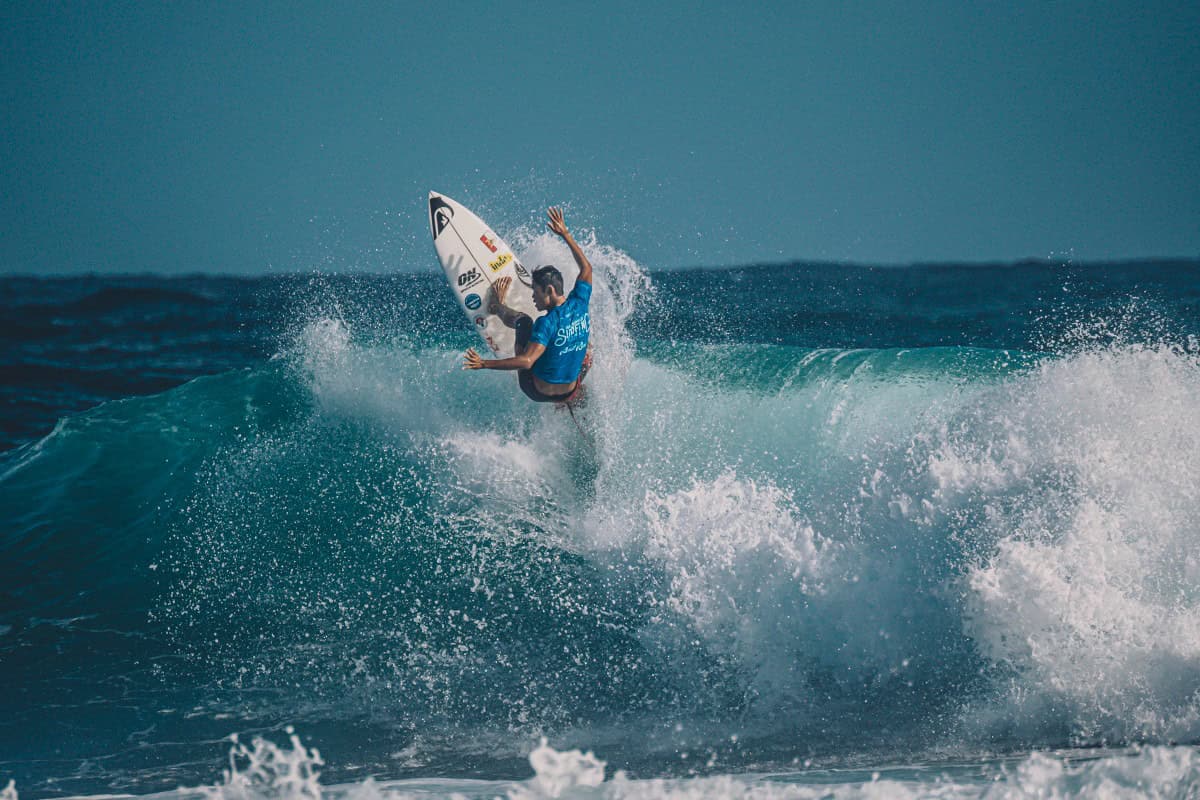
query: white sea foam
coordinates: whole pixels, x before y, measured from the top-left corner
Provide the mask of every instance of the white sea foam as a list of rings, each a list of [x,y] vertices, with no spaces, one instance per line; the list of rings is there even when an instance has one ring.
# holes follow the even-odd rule
[[[811,526],[799,516],[790,495],[776,487],[739,479],[730,471],[711,481],[695,481],[690,488],[664,495],[651,491],[646,494],[643,509],[648,530],[645,554],[660,563],[670,579],[670,594],[665,600],[665,609],[683,617],[713,651],[736,659],[743,667],[754,670],[750,685],[755,693],[771,696],[794,688],[794,665],[809,645],[804,635],[810,600],[823,591],[824,562],[832,546],[816,535]]]
[[[305,746],[295,734],[289,734],[288,744],[281,746],[257,737],[248,746],[235,740],[221,784],[155,795],[164,800],[188,800],[199,797],[211,800],[403,800],[422,798],[496,798],[500,800],[548,800],[552,798],[582,798],[622,800],[704,800],[711,798],[745,798],[755,800],[873,800],[919,798],[975,800],[1015,800],[1027,798],[1122,800],[1138,798],[1193,798],[1200,794],[1200,754],[1192,747],[1155,747],[1096,756],[1085,751],[1051,754],[1038,752],[1016,760],[865,770],[825,770],[763,774],[732,774],[672,779],[634,779],[619,771],[609,772],[604,761],[589,752],[553,749],[544,740],[528,754],[533,776],[521,781],[422,779],[378,782],[370,778],[359,783],[324,786],[319,782],[323,761],[317,750]]]
[[[1072,711],[1078,736],[1192,738],[1200,734],[1200,516],[1200,372],[1194,358],[1171,348],[1129,347],[1089,352],[1048,363],[989,400],[995,420],[981,436],[949,435],[931,459],[931,473],[944,497],[981,504],[983,526],[997,542],[995,550],[970,572],[968,630],[988,657],[1015,670],[1008,710],[1021,718],[1043,713],[1045,706],[1064,702]]]
[[[255,737],[248,746],[232,736],[233,745],[229,754],[229,766],[224,771],[223,783],[214,787],[204,787],[200,790],[212,800],[320,800],[322,790],[319,782],[320,770],[324,763],[317,748],[307,748],[292,729],[288,727],[287,732],[290,747],[280,747],[260,737]]]
[[[634,364],[624,402],[639,408],[618,432],[619,447],[608,455],[607,491],[588,512],[587,538],[597,547],[642,546],[666,573],[671,593],[664,606],[749,675],[749,686],[771,698],[803,693],[809,663],[838,663],[842,674],[939,681],[947,649],[972,647],[1011,684],[988,709],[971,703],[966,728],[1067,729],[1080,740],[1140,738],[1167,740],[1200,736],[1200,558],[1195,556],[1200,510],[1200,370],[1193,355],[1170,347],[1096,348],[1054,359],[1000,381],[956,388],[934,381],[891,386],[856,371],[831,397],[819,384],[776,396],[699,387],[686,376],[649,364]],[[831,415],[814,406],[825,395]]]
[[[535,774],[525,784],[511,788],[507,793],[510,800],[540,800],[544,798],[557,798],[576,794],[603,785],[605,778],[605,763],[597,758],[590,752],[584,753],[578,750],[560,752],[549,746],[543,737],[539,746],[530,753],[529,760]]]

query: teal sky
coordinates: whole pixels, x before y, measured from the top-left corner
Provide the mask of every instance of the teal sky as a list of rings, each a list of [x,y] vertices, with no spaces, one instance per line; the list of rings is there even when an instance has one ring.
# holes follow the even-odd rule
[[[425,212],[427,190],[439,190],[471,206],[502,232],[536,221],[550,202],[568,205],[568,223],[588,227],[651,269],[801,259],[894,264],[922,260],[982,261],[1054,256],[1091,260],[1154,256],[1200,256],[1200,3],[787,3],[761,9],[756,3],[206,3],[5,2],[0,7],[0,149],[0,272],[230,272],[435,269]]]

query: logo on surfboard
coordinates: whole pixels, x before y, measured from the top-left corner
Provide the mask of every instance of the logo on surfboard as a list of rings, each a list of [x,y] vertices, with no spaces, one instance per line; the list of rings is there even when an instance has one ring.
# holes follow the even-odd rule
[[[466,296],[464,300],[464,304],[468,310],[477,310],[482,304],[482,298],[477,294],[473,293]]]
[[[515,263],[515,270],[519,280],[527,287],[532,287],[531,277],[527,269],[518,261]]]
[[[489,238],[486,234],[482,234],[480,237],[480,242],[486,246],[490,252],[495,253],[497,252],[497,248],[495,244],[493,239]]]
[[[493,272],[499,271],[510,262],[514,259],[511,254],[505,253],[488,265]]]
[[[448,224],[449,225],[454,213],[453,208],[440,197],[432,197],[430,201],[431,228],[433,233],[433,238],[436,240]]]
[[[463,291],[474,286],[484,280],[477,267],[473,267],[457,277],[457,285],[460,291]]]

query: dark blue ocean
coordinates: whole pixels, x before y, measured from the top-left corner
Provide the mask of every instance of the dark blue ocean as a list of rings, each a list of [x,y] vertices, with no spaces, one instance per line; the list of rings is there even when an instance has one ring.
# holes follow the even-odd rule
[[[478,343],[440,274],[0,278],[0,797],[158,795],[173,798],[631,797],[1197,797],[1200,793],[1200,261],[881,267],[800,263],[672,272],[646,271],[627,255],[592,241],[594,370],[578,417],[524,401],[511,374],[461,371],[460,352]],[[526,245],[569,262],[545,236]]]

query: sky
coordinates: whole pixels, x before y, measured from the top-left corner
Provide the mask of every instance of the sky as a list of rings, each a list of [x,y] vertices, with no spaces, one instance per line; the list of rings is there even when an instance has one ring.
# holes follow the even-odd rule
[[[405,271],[437,269],[425,211],[430,188],[464,202],[503,234],[539,223],[548,204],[566,205],[568,224],[627,252],[650,270],[804,260],[882,264],[1058,258],[1081,260],[1200,256],[1200,2],[787,2],[395,2],[0,2],[0,273],[157,272]]]

